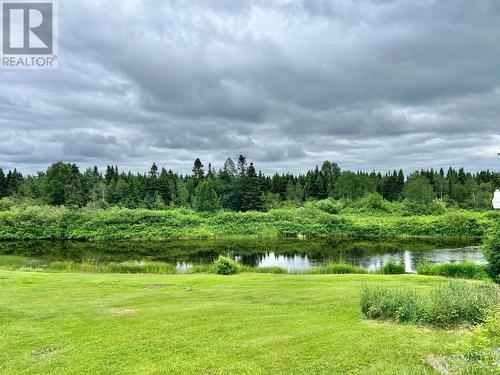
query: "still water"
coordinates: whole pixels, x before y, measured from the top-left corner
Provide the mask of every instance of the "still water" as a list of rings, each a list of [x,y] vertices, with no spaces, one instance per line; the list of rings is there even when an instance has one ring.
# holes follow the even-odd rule
[[[179,271],[186,271],[195,264],[204,264],[213,262],[220,254],[231,256],[242,264],[253,267],[268,267],[277,266],[285,269],[289,272],[304,272],[313,267],[324,265],[330,262],[344,262],[375,271],[390,261],[404,264],[407,272],[414,272],[419,263],[447,263],[468,261],[480,264],[485,263],[479,242],[472,240],[412,240],[320,238],[304,240],[293,238],[260,239],[249,238],[245,239],[201,240],[139,241],[80,242],[72,241],[24,241],[0,242],[0,255],[16,255],[43,260],[48,262],[66,260],[81,262],[159,261],[175,264]]]

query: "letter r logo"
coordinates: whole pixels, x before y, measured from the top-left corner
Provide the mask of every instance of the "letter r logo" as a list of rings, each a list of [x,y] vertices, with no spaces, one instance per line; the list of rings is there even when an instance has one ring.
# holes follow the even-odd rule
[[[53,3],[30,3],[4,2],[2,5],[2,31],[3,53],[11,55],[49,55],[53,53]]]

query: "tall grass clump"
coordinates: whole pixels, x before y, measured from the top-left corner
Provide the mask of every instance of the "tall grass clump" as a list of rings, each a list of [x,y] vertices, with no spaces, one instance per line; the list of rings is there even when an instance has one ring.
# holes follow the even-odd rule
[[[414,290],[400,289],[395,289],[376,287],[366,288],[362,289],[361,304],[361,310],[363,317],[370,319],[381,320],[393,320],[402,323],[410,322],[415,323],[422,323],[426,315],[426,310],[424,302]]]
[[[431,291],[427,305],[427,322],[434,325],[444,327],[457,325],[467,323],[474,325],[483,323],[490,309],[500,302],[500,290],[495,284],[473,284],[457,282],[452,282],[447,284],[437,287]]]
[[[315,274],[363,274],[367,273],[367,270],[363,268],[354,266],[346,263],[330,263],[324,266],[311,269],[308,273]]]
[[[27,267],[36,267],[40,268],[44,267],[45,263],[41,260],[21,256],[13,255],[0,255],[0,269],[5,270],[12,270],[21,269]]]
[[[384,274],[404,274],[405,272],[405,266],[402,264],[398,264],[394,262],[390,262],[386,264],[379,270],[379,273]]]
[[[217,260],[215,260],[212,266],[212,271],[217,274],[222,275],[231,275],[237,273],[239,268],[237,263],[233,259],[220,255]]]
[[[175,265],[167,263],[161,262],[124,262],[120,263],[111,263],[104,265],[103,269],[104,269],[106,273],[135,273],[158,274],[171,274],[176,273],[176,269]]]
[[[500,302],[500,290],[495,284],[472,284],[461,282],[451,282],[434,288],[429,294],[423,294],[413,290],[376,287],[368,287],[363,289],[361,299],[361,312],[364,317],[370,319],[392,320],[401,323],[425,324],[444,328],[466,324],[475,325],[484,322],[489,309]]]
[[[287,270],[281,267],[275,266],[268,266],[266,267],[246,267],[245,272],[263,273],[276,274],[288,274]],[[240,270],[244,271],[243,270],[242,267]]]
[[[176,267],[172,264],[161,262],[146,262],[142,261],[120,262],[113,262],[105,263],[62,261],[58,261],[56,262],[48,263],[44,269],[45,271],[62,272],[73,272],[96,273],[115,273],[138,274],[171,274],[176,273]],[[29,268],[26,266],[25,270]]]
[[[419,264],[417,267],[417,273],[423,275],[430,275],[448,277],[455,278],[476,279],[481,280],[488,279],[487,267],[483,265],[480,265],[469,262],[458,262],[460,263],[438,264]]]

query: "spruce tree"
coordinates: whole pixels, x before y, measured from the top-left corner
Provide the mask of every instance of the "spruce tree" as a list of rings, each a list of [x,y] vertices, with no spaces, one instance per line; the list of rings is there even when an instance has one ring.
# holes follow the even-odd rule
[[[242,155],[240,155],[238,159],[237,166],[237,171],[240,177],[245,177],[247,173],[247,165],[246,158]]]
[[[262,203],[260,187],[258,183],[258,179],[253,163],[250,163],[248,168],[247,173],[242,179],[241,207],[241,211],[254,211],[262,209]]]
[[[193,174],[192,175],[194,182],[195,187],[204,177],[205,176],[203,167],[204,167],[202,163],[198,157],[194,162],[193,168],[192,171]]]

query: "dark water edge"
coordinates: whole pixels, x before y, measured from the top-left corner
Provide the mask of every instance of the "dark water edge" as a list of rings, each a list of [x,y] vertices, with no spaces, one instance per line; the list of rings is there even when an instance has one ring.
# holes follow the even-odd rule
[[[65,261],[99,263],[139,261],[174,263],[179,271],[186,271],[195,264],[210,264],[220,255],[226,255],[235,259],[241,264],[252,267],[280,267],[290,272],[300,273],[325,264],[343,262],[375,271],[389,262],[404,264],[407,272],[413,272],[420,263],[449,263],[463,261],[468,261],[480,264],[485,263],[480,247],[481,243],[479,239],[452,239],[448,238],[430,239],[422,239],[352,238],[324,237],[308,239],[288,238],[242,238],[230,239],[141,241],[111,241],[91,242],[69,241],[0,241],[0,255],[14,255],[43,260],[47,262]]]

